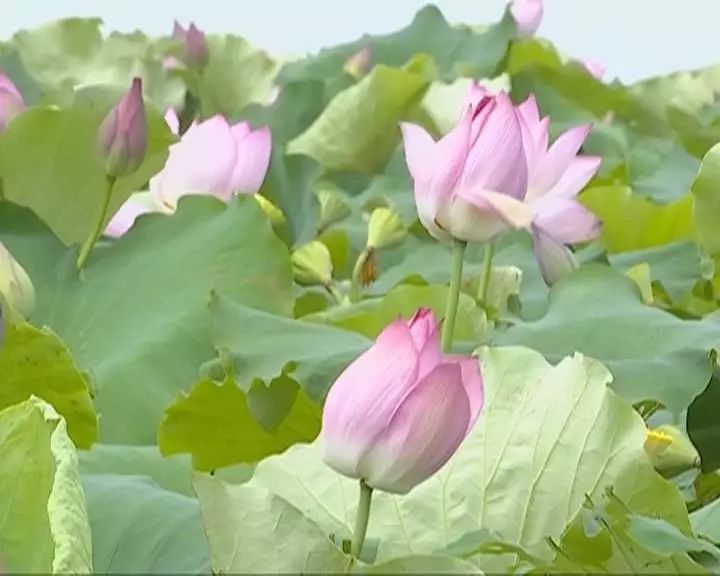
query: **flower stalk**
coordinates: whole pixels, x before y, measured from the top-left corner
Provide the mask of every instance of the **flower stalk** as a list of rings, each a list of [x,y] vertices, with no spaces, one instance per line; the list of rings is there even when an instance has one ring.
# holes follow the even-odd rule
[[[441,344],[443,352],[447,353],[451,352],[461,285],[464,254],[466,246],[466,242],[455,239],[453,249],[451,280],[447,299],[445,317],[443,324],[441,339]]]

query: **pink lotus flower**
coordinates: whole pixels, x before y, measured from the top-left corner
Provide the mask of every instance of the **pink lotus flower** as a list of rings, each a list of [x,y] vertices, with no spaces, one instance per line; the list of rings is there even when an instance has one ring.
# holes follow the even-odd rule
[[[601,158],[593,156],[578,156],[578,152],[591,129],[590,125],[578,126],[563,133],[549,147],[549,117],[541,118],[535,99],[532,95],[517,108],[522,116],[523,136],[529,179],[525,201],[533,211],[532,231],[535,250],[544,280],[551,285],[567,271],[577,266],[573,254],[565,245],[593,240],[601,233],[601,224],[593,214],[577,201],[576,197],[599,169]]]
[[[593,60],[580,60],[580,62],[590,74],[598,80],[602,79],[606,72],[606,67],[600,62]]]
[[[98,131],[98,149],[105,161],[107,175],[115,177],[120,177],[134,172],[144,159],[147,146],[147,128],[145,111],[142,93],[142,81],[139,77],[135,77],[130,88],[103,121]]]
[[[150,180],[150,190],[162,204],[171,210],[175,210],[179,198],[190,194],[213,195],[228,202],[235,193],[254,194],[260,189],[269,166],[271,151],[271,135],[268,126],[253,131],[248,122],[241,122],[231,126],[222,116],[217,115],[203,122],[191,125],[179,142],[170,146],[168,159],[162,171]],[[177,127],[176,115],[168,113],[166,119],[173,129]]]
[[[510,4],[510,11],[516,23],[517,31],[517,35],[521,38],[528,38],[534,35],[541,23],[544,11],[543,4],[543,0],[512,0]]]
[[[120,238],[133,226],[137,217],[143,214],[148,213],[153,211],[151,207],[131,197],[120,208],[113,216],[107,225],[104,234],[113,238]]]
[[[369,45],[365,45],[345,61],[343,69],[349,74],[357,78],[359,78],[367,74],[372,67],[372,49]]]
[[[183,43],[184,51],[184,60],[186,65],[191,68],[200,69],[206,65],[208,60],[208,51],[205,34],[192,23],[190,25],[186,31],[182,26],[175,20],[172,37],[176,41]]]
[[[11,120],[20,114],[25,108],[25,103],[21,94],[12,81],[4,73],[0,72],[0,132],[4,131]]]
[[[483,405],[483,384],[477,358],[444,355],[441,351],[436,320],[432,311],[420,308],[408,323],[399,318],[387,326],[378,337],[374,345],[346,368],[329,391],[324,407],[321,440],[325,462],[335,470],[349,477],[365,480],[371,487],[394,493],[404,494],[439,470],[451,457],[475,424]]]
[[[489,241],[508,228],[522,228],[530,224],[532,214],[522,202],[527,186],[527,173],[524,156],[521,126],[518,113],[507,95],[503,92],[493,97],[476,86],[471,93],[471,102],[456,127],[436,143],[422,127],[407,123],[401,124],[407,165],[414,182],[414,193],[420,221],[432,236],[440,240],[456,239],[464,241]]]

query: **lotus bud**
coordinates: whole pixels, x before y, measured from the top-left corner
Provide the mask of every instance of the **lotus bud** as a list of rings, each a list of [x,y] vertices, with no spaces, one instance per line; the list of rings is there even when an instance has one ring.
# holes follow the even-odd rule
[[[373,345],[346,368],[332,386],[325,401],[320,439],[324,461],[336,471],[348,477],[362,480],[370,487],[392,493],[405,494],[441,469],[454,453],[475,424],[483,407],[483,383],[477,358],[442,354],[436,318],[431,310],[420,308],[409,321],[398,319],[389,324],[380,334]]]
[[[316,190],[316,196],[320,205],[320,213],[318,227],[320,231],[327,229],[331,225],[343,220],[351,214],[351,209],[341,196],[335,189],[328,186],[324,186]]]
[[[254,197],[262,210],[269,219],[273,226],[281,226],[286,223],[286,219],[282,211],[266,198],[257,193]]]
[[[366,75],[370,70],[372,66],[372,50],[369,45],[365,45],[346,61],[343,68],[346,72],[357,79],[358,79]]]
[[[528,38],[534,35],[541,23],[544,11],[543,4],[543,0],[512,0],[510,3],[510,11],[512,16],[516,23],[517,35],[521,38]]]
[[[107,176],[116,178],[130,174],[135,171],[144,159],[147,147],[147,127],[145,109],[142,94],[142,81],[139,77],[135,77],[129,90],[103,121],[98,132],[98,149],[105,162]]]
[[[0,71],[0,132],[4,131],[9,123],[25,109],[25,103],[21,94],[12,81],[4,74]]]
[[[676,427],[668,424],[652,429],[648,428],[644,447],[655,469],[664,476],[671,477],[687,470],[700,467],[701,462],[699,454],[692,442]]]
[[[15,311],[25,318],[31,314],[35,305],[35,292],[31,279],[20,264],[16,261],[2,243],[0,243],[0,293],[7,304]],[[9,313],[7,310],[2,310],[3,318],[7,318]]]
[[[204,33],[192,23],[186,31],[182,26],[175,20],[172,37],[183,44],[184,52],[184,60],[187,66],[196,70],[200,70],[205,67],[208,61],[208,51],[206,39]]]
[[[319,241],[315,240],[302,246],[293,252],[291,256],[291,261],[295,278],[300,284],[329,286],[332,282],[333,265],[330,253],[326,245]]]

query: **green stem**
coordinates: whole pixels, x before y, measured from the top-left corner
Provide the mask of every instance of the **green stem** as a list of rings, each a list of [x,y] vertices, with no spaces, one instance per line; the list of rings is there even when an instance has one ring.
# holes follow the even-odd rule
[[[455,239],[453,248],[452,265],[451,278],[441,339],[442,348],[445,353],[451,352],[461,284],[464,253],[466,246],[466,242]]]
[[[373,490],[364,480],[360,480],[360,493],[357,513],[355,527],[353,534],[351,546],[351,552],[354,557],[359,558],[361,552],[363,547],[367,531],[370,512],[372,494]]]
[[[351,285],[349,293],[349,298],[351,302],[355,302],[359,298],[362,270],[369,255],[367,247],[365,248],[358,257],[354,266],[351,278]]]
[[[485,247],[483,266],[482,274],[480,280],[478,294],[481,304],[487,309],[487,297],[488,289],[492,273],[492,265],[494,254],[494,250],[495,246],[493,242],[488,242]]]
[[[106,188],[102,206],[92,231],[81,247],[76,264],[78,270],[82,269],[93,248],[103,231],[103,225],[105,222],[113,188],[116,181],[116,177],[107,175],[106,178]]]
[[[335,284],[335,283],[331,281],[324,285],[324,287],[329,294],[335,299],[338,304],[342,304],[344,297],[342,293]]]

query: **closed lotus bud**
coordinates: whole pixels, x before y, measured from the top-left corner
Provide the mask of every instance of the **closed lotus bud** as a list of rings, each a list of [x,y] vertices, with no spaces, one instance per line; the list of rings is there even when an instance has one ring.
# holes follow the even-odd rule
[[[366,75],[370,70],[372,66],[372,50],[370,46],[365,45],[346,61],[343,68],[346,72],[356,78],[360,78]]]
[[[130,174],[135,171],[144,159],[147,147],[147,127],[145,109],[142,94],[142,80],[135,76],[130,89],[110,112],[101,125],[98,132],[98,149],[105,162],[107,176],[120,177]]]
[[[10,121],[20,114],[25,108],[25,104],[21,94],[11,80],[4,74],[0,71],[0,132],[4,131]]]
[[[648,429],[644,447],[655,469],[664,476],[670,477],[691,469],[700,467],[701,462],[699,454],[690,440],[677,427],[670,425],[662,425],[653,429]]]
[[[12,256],[2,243],[0,243],[0,293],[7,304],[15,311],[25,318],[31,314],[35,305],[35,292],[31,280],[24,269]],[[8,310],[3,310],[3,317],[8,318]]]
[[[330,253],[326,245],[319,241],[315,240],[302,246],[293,252],[291,260],[294,275],[296,280],[302,284],[329,286],[332,281],[333,266]]]
[[[379,207],[374,210],[371,215],[368,227],[368,232],[367,247],[371,249],[379,249],[391,247],[399,244],[403,242],[407,235],[407,231],[401,220],[399,215],[391,209],[386,207]]]
[[[270,201],[262,195],[256,194],[254,197],[267,217],[268,217],[273,226],[281,226],[286,223],[286,219],[282,211],[278,208]]]
[[[510,11],[512,16],[516,23],[517,35],[521,38],[527,38],[533,36],[539,27],[543,17],[543,0],[512,0],[510,3]]]
[[[320,213],[318,227],[321,231],[338,222],[350,215],[351,209],[341,196],[335,189],[328,186],[324,186],[316,190],[316,196],[320,205]]]
[[[324,462],[347,477],[364,480],[370,487],[392,493],[405,494],[439,470],[449,460],[476,422],[483,405],[483,384],[477,358],[442,354],[436,319],[432,310],[420,309],[408,322],[398,318],[383,330],[373,345],[346,368],[331,387],[325,402],[320,439]]]
[[[186,31],[182,26],[175,20],[172,37],[183,44],[184,53],[183,55],[185,63],[188,67],[198,70],[206,66],[208,59],[208,49],[205,34],[192,22]]]

